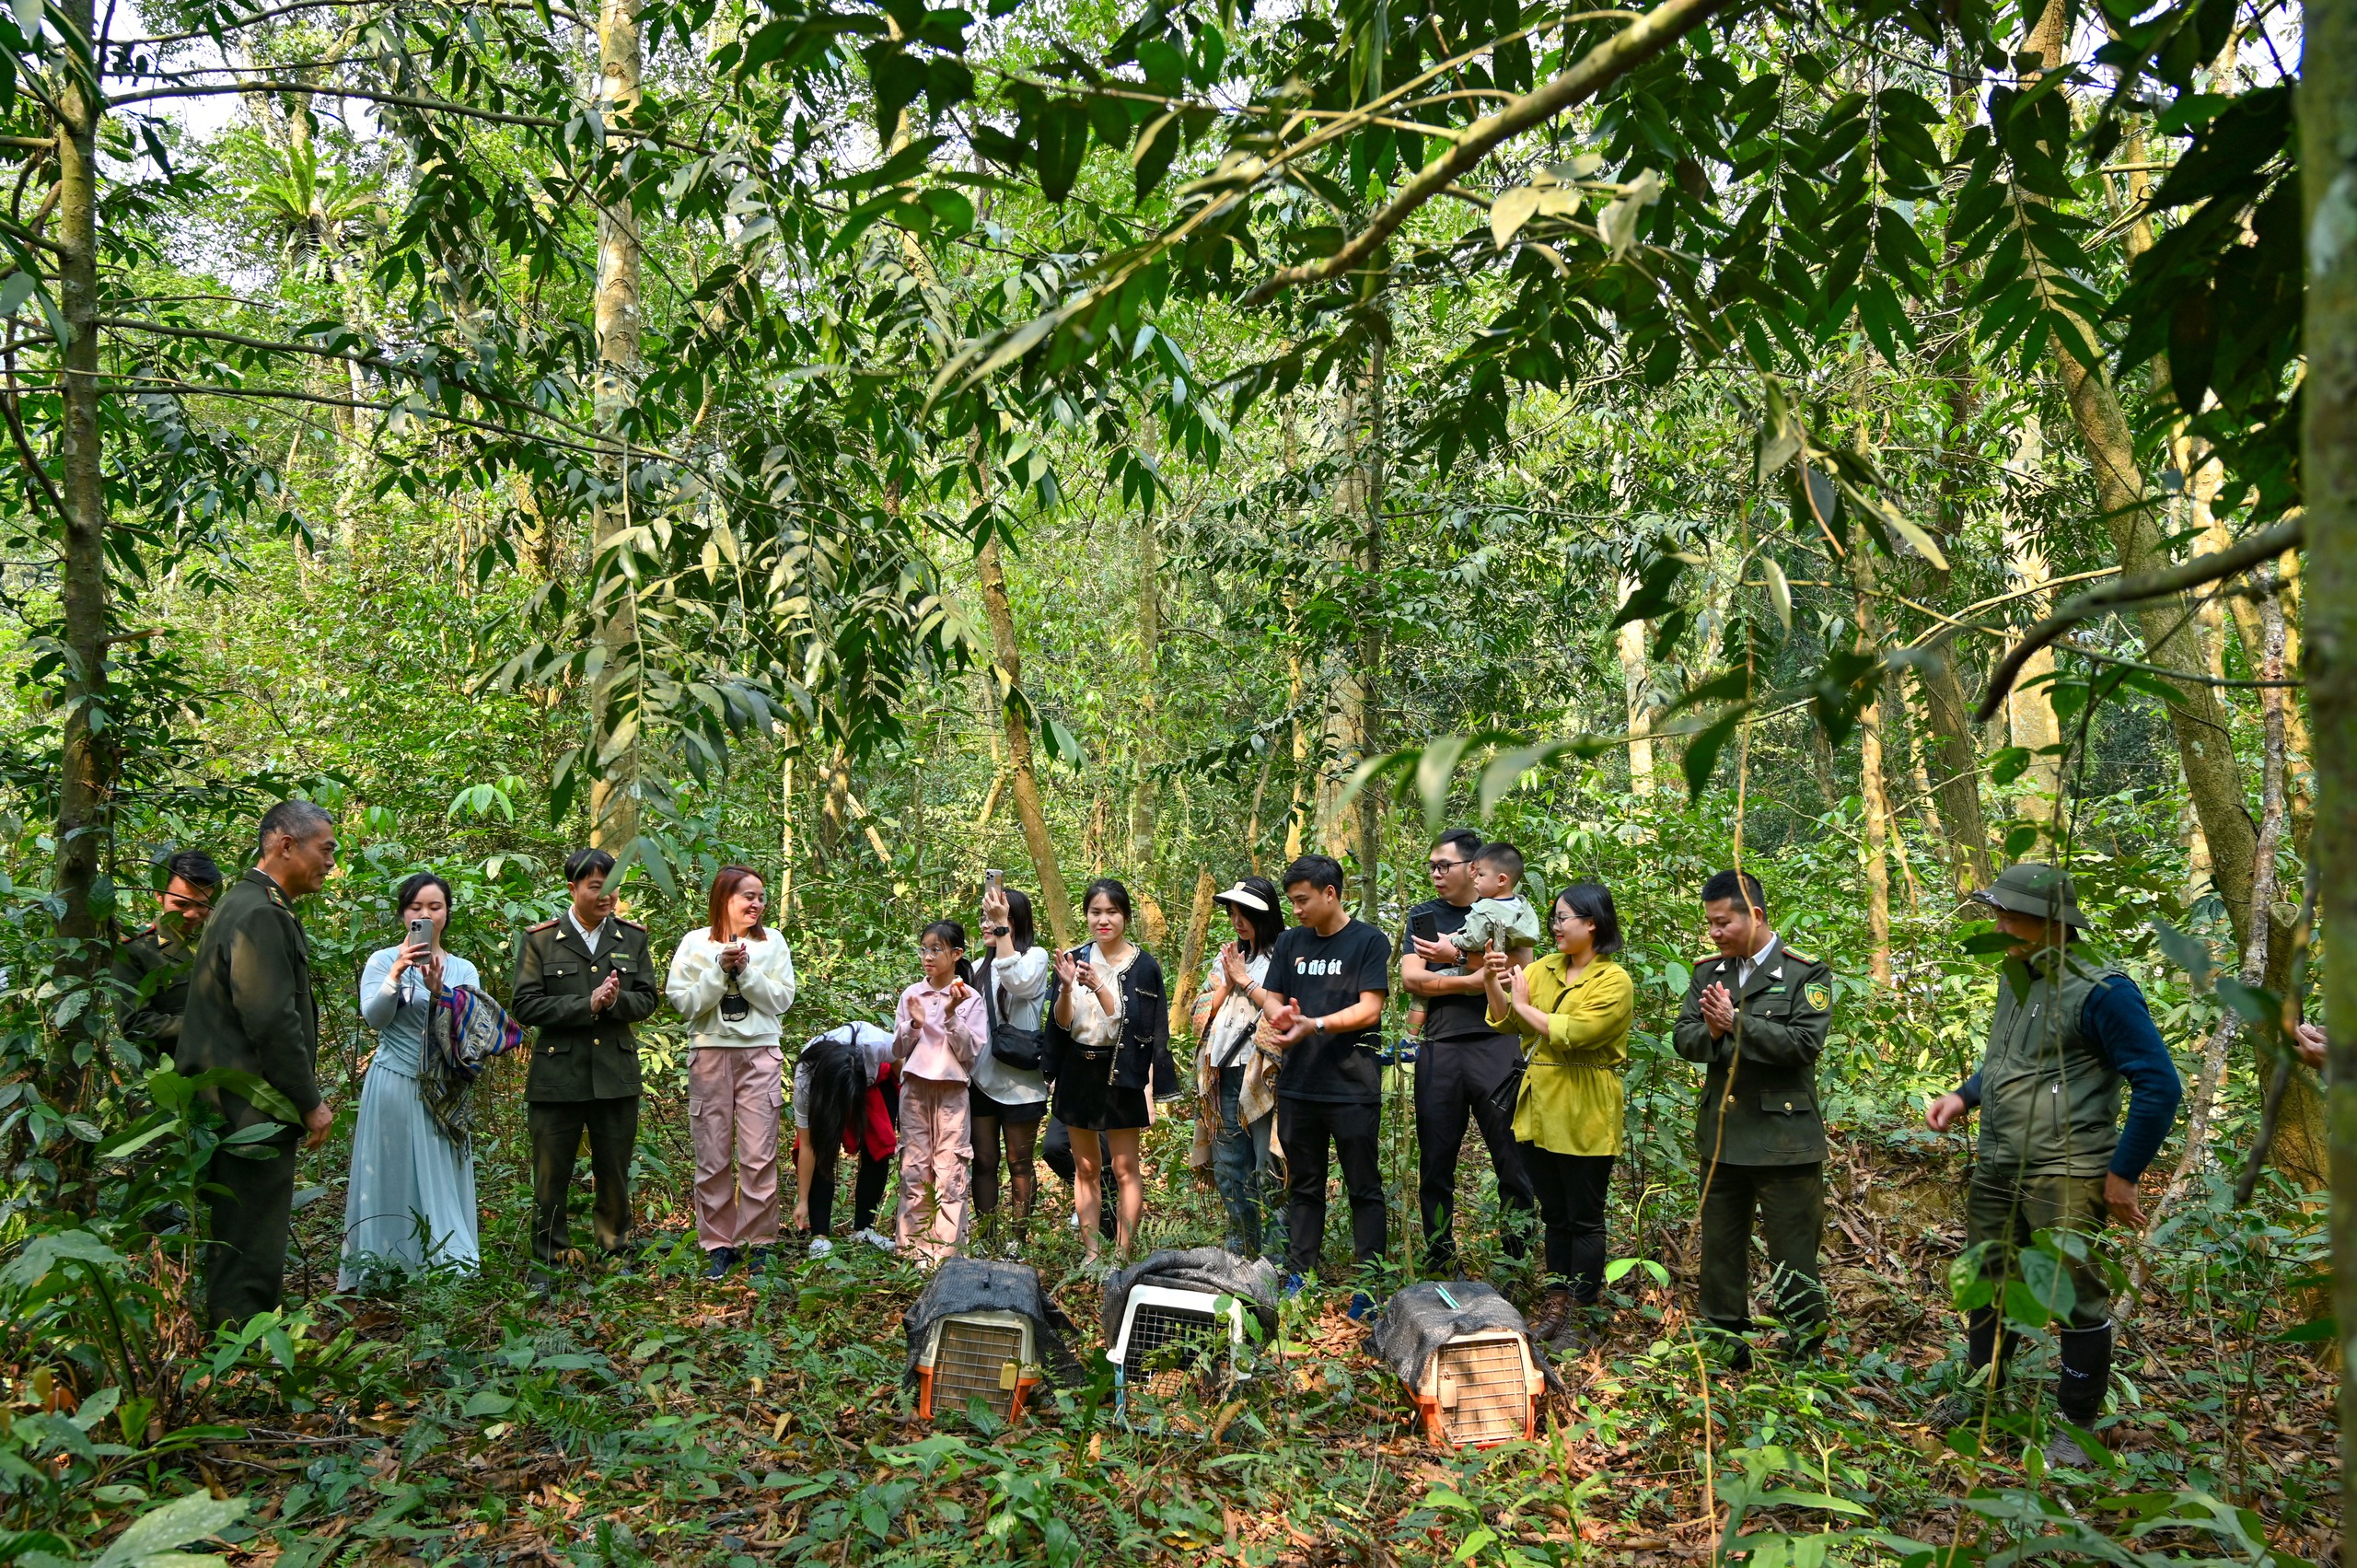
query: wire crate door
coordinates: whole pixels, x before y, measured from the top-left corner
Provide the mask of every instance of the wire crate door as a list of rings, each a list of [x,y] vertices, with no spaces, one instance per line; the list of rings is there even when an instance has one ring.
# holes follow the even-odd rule
[[[1016,1411],[1028,1353],[1026,1327],[976,1316],[952,1316],[937,1325],[931,1380],[931,1415],[963,1412],[970,1400],[979,1398],[986,1408],[1001,1419],[1011,1419]]]
[[[1463,1338],[1444,1345],[1434,1355],[1432,1373],[1434,1413],[1439,1440],[1458,1447],[1487,1446],[1532,1435],[1534,1369],[1524,1342],[1515,1334]]]

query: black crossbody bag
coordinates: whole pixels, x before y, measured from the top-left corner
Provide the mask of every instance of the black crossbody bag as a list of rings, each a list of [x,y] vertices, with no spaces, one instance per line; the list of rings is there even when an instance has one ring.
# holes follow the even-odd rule
[[[994,975],[991,971],[993,960],[985,959],[981,977],[986,993],[996,1005],[991,1013],[989,1046],[993,1059],[1012,1070],[1028,1072],[1040,1070],[1044,1053],[1044,1036],[1041,1030],[1022,1028],[1008,1021],[1008,1007],[1004,988],[996,986]]]

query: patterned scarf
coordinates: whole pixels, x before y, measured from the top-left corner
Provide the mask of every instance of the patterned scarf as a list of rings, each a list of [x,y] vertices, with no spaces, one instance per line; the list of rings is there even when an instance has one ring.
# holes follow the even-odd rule
[[[462,1150],[470,1149],[472,1115],[470,1087],[492,1058],[515,1050],[521,1043],[523,1029],[488,993],[470,986],[456,986],[435,999],[429,1016],[420,1082],[422,1098],[437,1128]]]

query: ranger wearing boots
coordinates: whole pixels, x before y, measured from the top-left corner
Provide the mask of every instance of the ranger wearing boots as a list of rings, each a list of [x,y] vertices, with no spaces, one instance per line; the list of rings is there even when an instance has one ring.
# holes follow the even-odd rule
[[[1989,909],[2000,932],[2010,938],[1983,1063],[1961,1086],[1932,1102],[1925,1120],[1933,1132],[1947,1131],[1978,1108],[1982,1120],[1968,1204],[1968,1246],[1982,1249],[1981,1269],[1999,1288],[2038,1230],[2070,1231],[2092,1237],[2110,1218],[2141,1229],[2147,1223],[2136,1185],[2172,1126],[2183,1093],[2180,1078],[2139,990],[2120,970],[2073,946],[2087,928],[2068,879],[2050,865],[2026,862],[2008,868],[1973,899]],[[2105,1271],[2063,1253],[2074,1295],[2060,1340],[2059,1411],[2073,1432],[2057,1432],[2046,1446],[2049,1465],[2079,1465],[2101,1442],[2092,1434],[2107,1389],[2113,1335]],[[1968,1359],[1975,1369],[1991,1365],[1991,1388],[2004,1375],[2014,1336],[2003,1331],[1999,1307],[1976,1307],[1968,1317]],[[2123,1086],[2131,1092],[2124,1128],[2120,1115]]]

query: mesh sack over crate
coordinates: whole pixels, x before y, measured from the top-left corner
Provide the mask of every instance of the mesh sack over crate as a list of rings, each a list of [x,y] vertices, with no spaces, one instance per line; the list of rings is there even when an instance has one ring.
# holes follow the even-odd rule
[[[1125,1412],[1131,1389],[1149,1387],[1167,1394],[1190,1375],[1217,1381],[1236,1376],[1236,1352],[1245,1339],[1244,1315],[1252,1315],[1263,1343],[1273,1338],[1277,1321],[1277,1275],[1267,1260],[1240,1259],[1221,1247],[1160,1250],[1107,1279],[1101,1321],[1109,1357],[1115,1365],[1117,1407]],[[1224,1296],[1230,1303],[1223,1312],[1218,1304]]]
[[[1385,1303],[1369,1344],[1406,1387],[1432,1441],[1449,1447],[1482,1447],[1535,1435],[1537,1405],[1549,1376],[1543,1354],[1531,1341],[1524,1317],[1489,1284],[1477,1282],[1422,1282],[1397,1292]]]
[[[1045,1295],[1036,1271],[1023,1264],[964,1258],[945,1259],[904,1318],[908,1345],[907,1381],[917,1389],[919,1418],[928,1421],[964,1411],[975,1398],[995,1415],[1009,1422],[1019,1416],[1039,1382],[1079,1381],[1084,1373],[1066,1344],[1074,1326]]]

